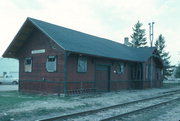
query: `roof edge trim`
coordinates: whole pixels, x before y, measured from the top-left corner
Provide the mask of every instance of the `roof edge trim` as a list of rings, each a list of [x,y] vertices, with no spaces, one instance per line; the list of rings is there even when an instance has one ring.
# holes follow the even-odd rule
[[[40,30],[52,40],[63,49],[66,51],[67,51],[65,48],[58,43],[46,32],[40,27],[29,17],[28,16],[28,20],[29,20]]]
[[[28,17],[21,26],[18,31],[15,35],[11,42],[7,48],[2,55],[2,57],[7,58],[15,58],[15,56],[10,56],[12,57],[8,56],[7,55],[7,54],[13,44],[13,43],[18,36],[25,25],[28,19]]]

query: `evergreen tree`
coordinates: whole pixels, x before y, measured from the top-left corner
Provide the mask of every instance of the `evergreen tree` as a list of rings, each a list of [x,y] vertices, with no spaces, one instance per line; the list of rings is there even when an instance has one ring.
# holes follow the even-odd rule
[[[180,78],[180,63],[176,68],[175,74],[175,78]]]
[[[171,65],[170,64],[170,60],[169,62],[170,57],[169,52],[166,52],[165,49],[166,45],[165,47],[165,39],[162,35],[161,33],[155,43],[155,46],[157,49],[163,62],[164,68],[163,70],[164,78],[167,79],[167,77],[172,75],[173,70]]]
[[[143,29],[141,28],[143,24],[138,21],[134,26],[135,27],[131,29],[133,29],[133,34],[131,36],[132,39],[131,44],[133,47],[144,47],[147,43],[147,41],[145,40],[147,40],[145,36],[146,34],[145,33],[145,29]]]

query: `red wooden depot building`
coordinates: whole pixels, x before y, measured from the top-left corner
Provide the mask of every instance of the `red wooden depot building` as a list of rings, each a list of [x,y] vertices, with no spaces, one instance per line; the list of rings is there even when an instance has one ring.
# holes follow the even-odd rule
[[[27,18],[27,19],[3,55],[3,57],[14,58],[19,59],[19,90],[23,92],[44,93],[56,93],[63,94],[96,91],[112,91],[124,89],[140,89],[152,87],[157,87],[161,86],[163,76],[161,72],[163,65],[156,48],[152,47],[134,48],[106,39],[94,36],[59,26],[38,20],[31,18]]]

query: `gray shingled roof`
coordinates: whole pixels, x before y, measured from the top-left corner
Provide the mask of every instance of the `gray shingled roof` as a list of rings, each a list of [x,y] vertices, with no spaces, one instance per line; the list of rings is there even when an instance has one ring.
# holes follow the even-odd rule
[[[132,61],[146,61],[152,54],[155,48],[153,46],[152,48],[148,47],[140,48],[128,47],[125,45],[106,39],[94,36],[80,32],[70,29],[59,26],[45,22],[38,20],[30,18],[27,18],[35,25],[47,35],[60,45],[65,50],[74,52],[87,54],[111,58],[127,60]]]
[[[148,58],[152,56],[153,52],[156,49],[153,47],[149,47],[139,48],[129,47],[125,45],[106,39],[94,36],[77,31],[52,24],[42,21],[31,18],[27,18],[26,22],[32,22],[32,24],[39,28],[39,29],[53,40],[61,47],[65,50],[68,51],[85,54],[98,56],[102,57],[118,59],[125,60],[142,62],[146,61]]]

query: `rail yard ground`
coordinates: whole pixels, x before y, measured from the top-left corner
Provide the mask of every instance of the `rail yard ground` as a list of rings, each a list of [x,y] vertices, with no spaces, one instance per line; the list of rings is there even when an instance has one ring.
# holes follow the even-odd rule
[[[0,121],[22,121],[26,120],[28,121],[32,121],[45,118],[50,117],[68,114],[99,108],[108,106],[128,102],[126,101],[131,101],[149,97],[158,95],[162,93],[167,91],[180,89],[180,83],[164,83],[164,86],[161,88],[157,88],[141,90],[122,90],[117,92],[101,93],[88,94],[76,95],[65,97],[60,97],[56,95],[43,95],[35,94],[37,95],[28,94],[24,94],[17,91],[17,86],[18,85],[11,85],[16,87],[7,87],[3,86],[4,90],[0,90]],[[174,103],[164,106],[152,112],[148,113],[145,112],[142,114],[135,115],[132,117],[123,120],[132,120],[137,121],[141,120],[162,121],[166,120],[171,121],[175,121],[180,120],[180,102],[178,101]],[[3,85],[0,85],[0,89],[1,87]]]

